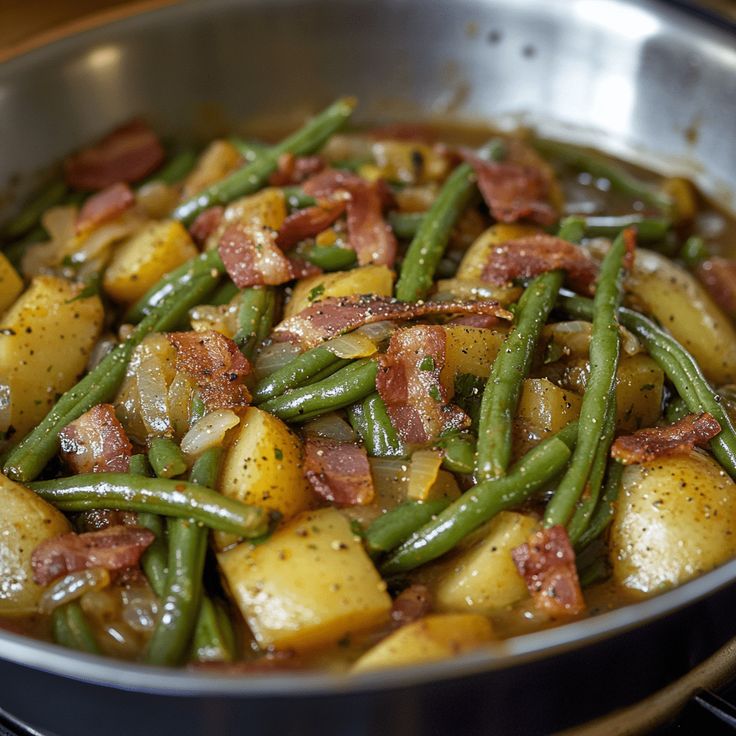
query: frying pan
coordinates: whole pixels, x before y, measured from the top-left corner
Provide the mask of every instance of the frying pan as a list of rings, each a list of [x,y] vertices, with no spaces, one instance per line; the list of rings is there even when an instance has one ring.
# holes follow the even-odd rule
[[[736,30],[678,3],[623,0],[210,0],[165,6],[64,37],[0,64],[0,185],[6,183],[11,196],[21,195],[47,164],[134,114],[145,114],[162,132],[183,138],[217,134],[251,120],[283,130],[340,93],[358,95],[361,118],[370,121],[428,117],[534,124],[544,133],[588,143],[663,170],[685,172],[727,205],[736,186]],[[454,660],[348,678],[326,672],[235,677],[150,668],[78,654],[7,633],[0,633],[0,706],[39,729],[60,736],[155,734],[383,735],[551,733],[640,700],[703,661],[736,634],[736,560],[716,570],[659,597],[552,630],[518,637]]]

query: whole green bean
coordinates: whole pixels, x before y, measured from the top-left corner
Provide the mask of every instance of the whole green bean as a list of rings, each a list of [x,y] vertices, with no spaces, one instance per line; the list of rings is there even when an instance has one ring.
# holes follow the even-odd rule
[[[585,531],[576,542],[576,549],[582,549],[603,534],[614,517],[614,504],[619,495],[624,468],[622,464],[613,461],[609,466],[602,495]]]
[[[228,140],[239,152],[246,162],[251,162],[268,150],[268,144],[253,140],[248,140],[235,136],[230,136]]]
[[[482,398],[478,431],[476,474],[481,481],[500,476],[506,472],[512,451],[512,425],[523,381],[528,374],[533,356],[541,331],[556,300],[564,278],[563,271],[551,271],[536,277],[525,291],[516,314],[516,324],[505,340],[494,361]]]
[[[584,218],[585,228],[585,234],[589,237],[614,237],[627,227],[635,226],[637,233],[637,242],[642,243],[660,241],[666,236],[671,227],[671,221],[666,218],[647,218],[640,215],[633,214],[621,216],[589,216]]]
[[[269,176],[277,169],[280,156],[286,153],[305,155],[315,152],[350,118],[356,103],[352,98],[342,98],[308,122],[299,130],[276,145],[267,148],[255,156],[253,160],[224,179],[213,184],[200,193],[178,206],[171,215],[187,225],[204,210],[214,205],[225,205],[239,197],[254,193],[266,184]]]
[[[324,380],[291,391],[261,404],[260,408],[273,414],[286,421],[301,422],[347,406],[364,398],[375,390],[377,371],[377,362],[369,357],[355,361]]]
[[[101,654],[99,646],[80,605],[76,600],[55,608],[52,615],[52,628],[55,641],[60,645],[93,654]]]
[[[238,320],[239,328],[234,339],[246,357],[252,359],[256,349],[260,343],[268,337],[273,326],[276,308],[276,296],[274,290],[268,287],[251,287],[242,290],[238,312]]]
[[[194,631],[190,656],[190,660],[198,662],[232,662],[235,658],[235,636],[229,615],[218,601],[213,601],[210,597],[205,595],[202,599]]]
[[[501,511],[520,505],[557,476],[566,465],[577,438],[577,422],[573,422],[556,435],[543,441],[531,450],[503,476],[484,481],[467,491],[434,519],[418,530],[398,548],[381,568],[382,575],[390,575],[410,570],[433,560],[449,551],[470,533]]]
[[[190,149],[186,149],[176,154],[159,169],[144,180],[137,188],[139,188],[153,182],[160,182],[168,185],[172,185],[177,183],[184,179],[195,166],[197,159],[197,155],[195,151]]]
[[[304,255],[307,261],[327,272],[337,271],[349,269],[356,265],[357,259],[356,252],[349,248],[336,244],[327,246],[315,245],[305,250]]]
[[[156,437],[151,440],[148,455],[149,461],[157,477],[162,478],[171,478],[183,474],[187,469],[187,463],[184,454],[179,447],[172,439],[165,437]]]
[[[10,219],[2,229],[3,239],[13,240],[21,237],[38,225],[42,216],[46,210],[60,203],[68,192],[68,188],[64,180],[54,180],[31,198],[14,217]]]
[[[209,300],[209,303],[214,306],[219,306],[229,304],[232,300],[240,291],[236,285],[232,281],[228,279],[213,292]]]
[[[44,419],[11,451],[4,464],[4,473],[13,479],[23,483],[35,479],[58,450],[58,431],[95,405],[112,399],[123,380],[133,350],[151,332],[168,330],[177,324],[191,307],[201,302],[215,282],[214,276],[205,274],[184,287],[175,290],[144,318],[126,340],[109,353],[101,362],[70,390],[64,393]]]
[[[414,301],[424,298],[432,287],[437,266],[446,248],[452,228],[459,217],[472,200],[476,193],[476,178],[472,167],[466,162],[457,167],[447,179],[436,199],[426,214],[407,251],[396,287],[396,298],[405,301]],[[492,140],[479,152],[479,156],[495,160],[501,158],[504,153],[503,143],[499,140]]]
[[[212,529],[232,533],[242,537],[252,538],[264,534],[268,527],[268,514],[262,508],[245,504],[225,496],[212,489],[181,480],[153,479],[121,473],[85,474],[28,484],[38,495],[62,511],[75,512],[96,508],[111,508],[125,511],[148,512],[185,519],[192,519]]]
[[[364,533],[364,542],[368,551],[372,556],[381,553],[390,551],[406,540],[411,535],[426,524],[450,505],[450,499],[443,498],[429,501],[408,501],[383,514],[373,521]]]
[[[473,473],[475,468],[475,460],[477,449],[476,443],[472,437],[466,434],[454,433],[441,438],[438,444],[444,451],[442,466],[446,469],[456,473],[469,474]]]
[[[394,456],[402,456],[405,452],[400,439],[388,415],[385,404],[379,394],[373,393],[364,399],[355,413],[353,427],[358,434],[369,455],[373,457]]]
[[[589,351],[590,374],[581,405],[579,436],[570,466],[546,508],[544,522],[547,527],[568,523],[588,481],[597,450],[602,441],[606,425],[605,418],[615,393],[615,381],[620,349],[619,327],[617,313],[622,295],[622,285],[626,252],[625,230],[614,241],[602,263],[594,300],[592,330]]]
[[[220,445],[206,449],[194,463],[191,470],[190,477],[190,482],[209,488],[215,488],[218,480],[223,449]]]

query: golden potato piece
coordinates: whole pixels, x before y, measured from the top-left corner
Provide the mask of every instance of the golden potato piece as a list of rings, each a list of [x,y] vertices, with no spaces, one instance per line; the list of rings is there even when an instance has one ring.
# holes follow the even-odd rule
[[[503,224],[499,223],[492,226],[482,233],[478,239],[472,244],[465,254],[458,268],[455,278],[460,280],[479,281],[493,248],[507,241],[540,233],[540,228],[525,225],[513,224]]]
[[[3,312],[12,304],[22,291],[23,287],[23,281],[15,269],[5,255],[0,252],[0,314]]]

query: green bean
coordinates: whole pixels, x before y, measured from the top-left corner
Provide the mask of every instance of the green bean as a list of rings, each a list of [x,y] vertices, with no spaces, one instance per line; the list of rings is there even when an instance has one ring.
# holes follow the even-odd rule
[[[687,239],[680,252],[679,257],[689,268],[694,268],[709,257],[709,250],[703,238],[698,236],[692,236]]]
[[[513,466],[505,476],[484,481],[467,491],[434,519],[418,530],[398,548],[381,568],[382,575],[390,575],[410,570],[433,560],[449,551],[470,533],[501,511],[520,505],[557,476],[565,467],[577,438],[578,424],[573,422],[556,435],[543,441],[531,450]]]
[[[580,414],[580,433],[570,466],[546,508],[544,521],[546,526],[567,525],[588,481],[597,450],[602,441],[606,424],[605,420],[609,405],[613,400],[620,347],[619,329],[617,311],[621,299],[626,249],[625,231],[614,240],[602,263],[594,300],[592,330],[589,351],[590,374],[582,402]]]
[[[587,564],[578,568],[578,576],[581,589],[587,588],[596,583],[604,580],[610,577],[610,568],[603,554],[599,554]]]
[[[276,308],[276,296],[274,290],[268,287],[250,287],[242,290],[241,295],[238,316],[239,329],[234,338],[243,353],[247,358],[252,360],[255,350],[269,335],[273,326]]]
[[[229,304],[232,300],[240,291],[236,285],[232,281],[228,279],[213,292],[209,300],[209,303],[214,306],[219,306]]]
[[[362,403],[356,406],[354,428],[358,434],[369,455],[373,457],[396,456],[402,456],[405,452],[400,439],[388,415],[385,404],[379,394],[373,393],[364,399]],[[351,419],[354,413],[350,413]]]
[[[207,408],[198,390],[195,390],[192,394],[190,405],[190,423],[192,425],[207,414]]]
[[[570,216],[563,219],[560,223],[558,229],[557,236],[562,239],[574,243],[579,243],[585,235],[585,229],[586,223],[584,218],[577,216]]]
[[[220,602],[214,601],[208,596],[203,596],[201,603],[194,631],[190,657],[191,661],[204,662],[232,662],[235,658],[235,636],[230,618]]]
[[[426,212],[406,212],[392,211],[388,213],[387,220],[396,237],[402,239],[411,239],[415,237],[425,217]]]
[[[516,316],[516,325],[506,338],[493,364],[483,395],[480,412],[476,466],[476,475],[481,480],[502,476],[506,471],[512,453],[512,424],[523,382],[529,371],[534,351],[548,316],[557,299],[558,292],[563,282],[564,275],[562,271],[552,271],[540,275],[531,282],[520,301]]]
[[[688,415],[689,411],[686,402],[679,396],[677,396],[669,402],[665,411],[665,418],[668,423],[672,424],[682,419]]]
[[[58,431],[95,405],[112,399],[124,378],[128,363],[135,347],[151,332],[168,330],[177,325],[192,306],[201,302],[203,297],[214,285],[213,275],[202,275],[185,287],[175,290],[150,313],[133,331],[126,340],[109,353],[101,362],[70,390],[64,393],[44,419],[11,451],[4,464],[4,473],[13,479],[23,483],[35,479],[58,450]]]
[[[97,508],[111,508],[124,511],[148,512],[185,519],[192,519],[212,529],[232,533],[242,537],[252,538],[264,534],[268,527],[268,515],[262,508],[248,505],[225,496],[212,489],[181,480],[161,479],[152,479],[121,473],[85,474],[28,484],[38,495],[62,511],[77,512]]]
[[[326,369],[342,362],[340,367],[348,365],[350,361],[339,358],[325,346],[317,346],[297,356],[286,365],[263,378],[257,385],[253,391],[253,403],[258,404],[276,397],[309,381]]]
[[[356,102],[348,97],[339,100],[308,122],[299,130],[276,145],[267,148],[256,156],[252,162],[248,163],[224,179],[213,184],[200,193],[178,206],[171,215],[187,225],[204,210],[214,205],[225,205],[237,198],[256,192],[266,184],[269,176],[277,169],[279,157],[284,154],[306,155],[320,149],[324,143],[350,118]]]
[[[670,211],[673,205],[671,198],[658,188],[641,180],[625,171],[620,165],[609,161],[599,155],[583,151],[576,147],[561,142],[539,139],[534,142],[535,147],[542,153],[578,170],[586,172],[597,178],[607,179],[611,183],[611,188],[621,193],[638,199],[645,203],[666,213]]]
[[[42,216],[46,210],[60,203],[68,192],[68,188],[63,180],[54,180],[47,185],[22,207],[19,213],[6,223],[3,229],[3,238],[10,240],[20,238],[38,225]]]
[[[282,188],[289,211],[297,210],[316,205],[316,199],[309,195],[305,194],[303,190],[299,187],[293,186],[288,186]]]
[[[475,458],[477,450],[476,443],[473,438],[466,434],[454,433],[440,438],[438,444],[444,451],[442,466],[446,469],[456,473],[469,474],[473,474],[475,467]]]
[[[184,454],[179,447],[172,439],[165,437],[156,437],[151,440],[148,455],[149,461],[157,477],[162,478],[171,478],[183,474],[187,469],[187,463]]]
[[[215,488],[218,480],[221,460],[223,452],[223,448],[219,446],[209,448],[201,454],[193,464],[190,476],[190,482],[209,488]]]
[[[93,654],[101,654],[100,649],[83,611],[80,605],[76,600],[55,608],[52,615],[52,627],[54,639],[60,645]]]
[[[230,136],[228,140],[235,147],[246,162],[253,162],[259,156],[266,152],[269,147],[267,144],[253,140],[246,140],[237,136]]]
[[[637,242],[642,243],[660,241],[666,236],[671,227],[671,221],[666,218],[647,218],[640,215],[632,214],[633,215],[599,217],[595,216],[584,217],[585,233],[588,237],[614,237],[627,227],[635,226],[637,233]]]
[[[213,283],[224,271],[224,265],[216,249],[212,249],[205,252],[181,265],[167,274],[155,284],[133,305],[129,308],[124,317],[125,322],[136,323],[140,321],[176,291],[185,287],[200,277],[209,274],[213,279]]]
[[[595,451],[595,455],[586,486],[578,505],[568,525],[568,534],[570,541],[574,544],[586,530],[597,505],[608,463],[610,449],[616,427],[616,399],[615,392],[609,400],[600,442]]]
[[[710,441],[711,450],[718,461],[732,477],[736,478],[736,433],[732,422],[721,402],[708,383],[697,363],[690,353],[671,336],[642,314],[627,308],[620,308],[618,312],[621,323],[638,337],[651,356],[661,367],[687,406],[689,411],[694,413],[707,412],[714,416],[721,426],[721,432]],[[579,297],[561,297],[560,306],[567,312],[579,319],[590,319],[593,311],[590,300]]]
[[[167,584],[158,620],[146,649],[145,659],[148,663],[163,666],[173,666],[181,663],[191,640],[196,622],[202,595],[202,582],[207,544],[207,530],[194,522],[183,519],[168,519],[169,552]]]
[[[129,471],[131,474],[149,477],[154,474],[146,455],[142,453],[131,455],[129,463]]]
[[[177,183],[184,179],[195,166],[197,159],[197,154],[192,149],[187,149],[176,154],[159,169],[144,180],[137,188],[139,188],[153,182],[160,182],[168,185],[172,185]]]
[[[577,541],[576,548],[582,549],[603,534],[614,517],[614,505],[619,495],[624,468],[622,464],[613,461],[609,466],[602,495],[594,511],[587,528]]]
[[[349,365],[353,360],[340,358],[334,362],[327,365],[320,371],[309,378],[299,383],[295,388],[298,388],[310,385],[319,382],[332,375],[342,368]]]
[[[355,361],[324,380],[291,391],[261,404],[260,408],[273,414],[286,421],[301,422],[347,406],[362,399],[375,390],[377,371],[377,362],[369,357]]]
[[[356,265],[357,259],[355,250],[335,244],[327,246],[315,245],[305,250],[304,255],[307,261],[327,272],[337,271],[349,269]]]
[[[373,555],[384,552],[389,552],[403,542],[416,531],[432,520],[434,516],[445,510],[450,505],[450,500],[445,498],[421,502],[417,501],[408,501],[383,514],[370,524],[364,535],[364,541],[369,554]]]
[[[432,287],[437,266],[446,248],[452,228],[459,217],[472,200],[476,193],[476,178],[472,167],[464,162],[455,169],[445,182],[439,194],[423,220],[407,251],[396,288],[396,297],[403,301],[414,301],[424,298]],[[482,158],[499,159],[504,153],[503,143],[499,140],[492,140],[478,153]]]

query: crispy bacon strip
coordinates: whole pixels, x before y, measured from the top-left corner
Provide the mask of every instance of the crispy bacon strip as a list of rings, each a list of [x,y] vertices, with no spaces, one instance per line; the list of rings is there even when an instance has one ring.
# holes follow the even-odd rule
[[[243,380],[251,371],[251,364],[241,353],[233,340],[214,330],[167,333],[167,338],[177,351],[176,368],[192,376],[208,410],[239,407],[247,405],[251,399]]]
[[[669,426],[641,429],[630,435],[618,437],[612,445],[611,456],[620,462],[626,464],[638,464],[650,462],[658,458],[689,453],[696,446],[703,447],[721,431],[721,425],[711,414],[704,412],[699,414],[691,414]]]
[[[72,533],[65,534],[44,541],[32,552],[31,563],[34,581],[40,585],[45,585],[58,578],[73,572],[94,567],[102,567],[110,571],[117,571],[138,565],[141,556],[146,549],[155,539],[155,534],[148,529],[134,526],[113,526],[101,531],[80,534]]]
[[[305,349],[316,346],[323,341],[370,323],[387,320],[407,320],[434,314],[468,314],[487,315],[502,320],[510,320],[513,316],[494,300],[425,302],[404,302],[392,298],[372,295],[327,297],[277,325],[272,335],[274,340],[295,342]]]
[[[189,231],[193,239],[200,245],[204,245],[208,238],[216,231],[222,220],[224,213],[224,207],[218,205],[210,207],[201,212],[194,220],[189,227]]]
[[[698,266],[696,275],[722,310],[732,318],[736,319],[736,260],[715,256],[704,261]]]
[[[333,439],[309,436],[305,444],[304,474],[318,495],[328,501],[347,506],[366,505],[373,500],[375,493],[372,477],[365,448],[351,442],[341,442]]]
[[[512,557],[519,573],[524,579],[536,605],[551,614],[571,616],[579,614],[585,609],[585,605],[575,565],[575,554],[564,526],[558,525],[535,532],[527,542],[512,550]]]
[[[431,612],[432,606],[432,597],[429,589],[425,585],[419,584],[412,584],[404,590],[394,599],[391,612],[391,622],[393,628],[397,628],[413,622],[425,616]]]
[[[288,152],[281,155],[278,160],[278,168],[269,178],[269,185],[274,186],[286,186],[300,184],[310,177],[325,169],[326,164],[325,160],[320,156],[297,156]]]
[[[566,271],[568,285],[577,292],[592,294],[598,271],[598,267],[594,260],[580,247],[554,236],[546,234],[538,234],[504,242],[493,248],[481,274],[482,281],[500,285],[506,284],[518,278],[531,278],[551,270],[562,269]]]
[[[156,170],[164,161],[165,153],[160,141],[151,128],[139,118],[116,129],[104,137],[95,144],[67,157],[64,162],[65,179],[71,187],[80,190],[100,190],[118,182],[136,182]]]
[[[347,224],[349,244],[356,252],[359,265],[375,264],[393,266],[396,256],[397,242],[392,230],[383,218],[382,209],[387,198],[387,190],[377,182],[371,183],[353,173],[328,169],[305,181],[303,188],[305,193],[316,198],[332,198],[340,192],[348,192],[349,198],[347,205]]]
[[[132,445],[122,425],[117,417],[113,406],[109,404],[98,404],[67,425],[59,432],[60,450],[61,457],[74,474],[94,472],[127,472],[132,451]]]
[[[106,222],[115,219],[121,215],[135,204],[135,197],[130,187],[126,184],[118,182],[113,184],[91,196],[83,205],[77,217],[76,228],[77,234],[92,229]]]
[[[282,249],[287,250],[306,238],[314,237],[332,225],[346,209],[348,202],[347,198],[335,198],[330,200],[323,200],[316,206],[298,210],[287,217],[278,232],[276,245]]]
[[[396,331],[391,338],[388,349],[379,359],[379,368],[376,384],[378,392],[383,400],[392,423],[403,440],[411,444],[425,443],[436,439],[443,430],[468,426],[470,419],[460,408],[449,403],[448,393],[440,381],[440,373],[445,363],[446,345],[446,334],[442,327],[437,325],[417,325]]]
[[[228,274],[239,288],[260,285],[279,285],[291,280],[294,276],[288,259],[276,244],[276,233],[268,228],[233,223],[226,228],[219,241],[218,250]]]

